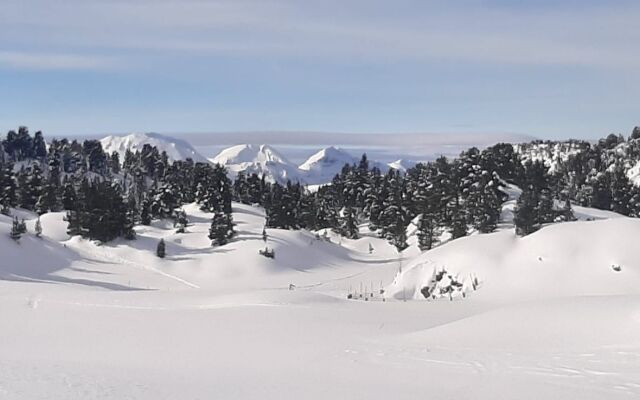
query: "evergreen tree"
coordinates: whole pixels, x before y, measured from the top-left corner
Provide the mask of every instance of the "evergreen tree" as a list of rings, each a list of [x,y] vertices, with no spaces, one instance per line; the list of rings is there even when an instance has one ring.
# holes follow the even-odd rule
[[[123,237],[127,240],[136,240],[136,233],[134,229],[136,217],[137,213],[135,207],[135,202],[131,203],[132,202],[128,203],[123,227],[122,232]]]
[[[0,212],[3,214],[8,215],[10,207],[14,207],[17,203],[17,187],[13,172],[13,163],[7,163],[5,164],[0,164]]]
[[[417,233],[418,243],[419,248],[424,251],[432,249],[437,243],[440,232],[435,216],[436,215],[424,213],[420,217],[418,224],[418,229]]]
[[[40,217],[38,217],[35,224],[35,234],[37,237],[41,237],[42,233],[42,227]]]
[[[41,130],[35,133],[33,141],[33,157],[39,160],[44,160],[47,155],[47,151],[45,142]]]
[[[227,244],[234,235],[233,223],[231,214],[226,214],[219,211],[214,214],[211,224],[208,237],[212,240],[212,246],[221,246]]]
[[[174,216],[174,227],[177,228],[177,233],[184,233],[186,228],[187,227],[189,222],[185,211],[183,210],[176,210]]]
[[[530,189],[525,189],[521,194],[517,201],[514,216],[514,221],[516,232],[519,236],[524,236],[532,233],[538,230],[540,226],[537,220],[538,206],[538,200],[534,191]]]
[[[12,224],[12,227],[9,235],[14,241],[18,241],[21,237],[22,233],[22,228],[19,221],[17,217],[14,217]]]
[[[352,239],[357,239],[359,236],[359,231],[358,227],[354,208],[349,206],[345,206],[341,212],[339,233],[343,236]]]
[[[77,209],[77,198],[76,191],[72,182],[70,181],[66,181],[63,186],[62,193],[62,205],[65,210]]]
[[[140,216],[140,223],[147,226],[150,225],[152,220],[150,215],[151,203],[148,199],[145,199],[142,203],[141,207]]]
[[[162,258],[164,258],[166,255],[166,247],[165,243],[163,239],[161,239],[158,243],[157,247],[156,252],[157,257]]]
[[[82,232],[82,227],[80,219],[80,215],[79,211],[75,210],[68,210],[65,219],[67,222],[67,234],[70,236],[74,236],[81,235],[83,231]]]

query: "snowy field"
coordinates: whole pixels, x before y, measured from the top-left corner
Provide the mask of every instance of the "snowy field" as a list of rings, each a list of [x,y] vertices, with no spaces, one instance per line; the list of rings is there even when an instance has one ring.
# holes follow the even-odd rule
[[[575,210],[581,221],[548,226],[525,238],[516,237],[506,218],[500,231],[486,235],[471,235],[420,254],[412,237],[401,261],[393,248],[362,229],[366,236],[354,241],[330,235],[331,242],[305,231],[269,230],[269,246],[276,250],[275,261],[259,255],[264,214],[260,208],[233,204],[238,237],[225,247],[211,248],[207,235],[211,217],[193,205],[185,207],[191,223],[185,234],[176,234],[169,222],[137,227],[137,241],[119,240],[100,246],[85,240],[68,238],[62,212],[42,216],[43,238],[27,234],[17,244],[5,234],[0,236],[0,393],[1,399],[369,399],[638,399],[640,393],[640,221],[583,208]],[[442,269],[462,286],[450,295],[425,299],[422,291]],[[167,258],[156,258],[154,248],[161,237],[167,242]],[[0,232],[9,232],[11,218],[0,215]],[[34,215],[15,211],[28,219],[29,232],[33,232]]]

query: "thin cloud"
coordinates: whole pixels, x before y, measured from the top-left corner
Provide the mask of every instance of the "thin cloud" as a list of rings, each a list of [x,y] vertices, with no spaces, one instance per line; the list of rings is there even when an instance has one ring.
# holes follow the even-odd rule
[[[103,70],[116,68],[118,64],[112,58],[99,56],[91,56],[71,54],[44,53],[26,52],[18,52],[0,51],[0,66],[21,69],[46,70]]]
[[[391,5],[387,2],[344,2],[324,6],[294,1],[199,1],[79,2],[66,0],[53,5],[49,2],[38,3],[37,9],[30,9],[21,2],[6,8],[1,16],[5,39],[29,45],[47,43],[74,48],[105,48],[123,53],[123,58],[130,57],[130,49],[145,50],[153,53],[179,51],[201,56],[232,54],[259,57],[264,56],[319,59],[325,63],[355,60],[372,63],[391,61],[427,62],[434,60],[458,61],[488,64],[540,65],[624,69],[640,67],[640,54],[636,50],[640,32],[634,28],[640,15],[640,7],[630,4],[551,10],[490,7],[477,2],[443,5],[436,2]]]

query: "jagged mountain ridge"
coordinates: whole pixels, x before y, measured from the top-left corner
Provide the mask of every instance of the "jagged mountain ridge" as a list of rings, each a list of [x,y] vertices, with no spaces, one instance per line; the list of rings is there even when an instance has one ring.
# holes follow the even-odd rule
[[[141,151],[146,143],[157,148],[159,152],[166,152],[170,161],[183,160],[189,158],[196,162],[207,162],[207,159],[202,155],[187,141],[155,133],[134,133],[124,136],[110,135],[100,140],[103,150],[109,154],[117,152],[122,163],[127,150],[134,152]]]
[[[225,149],[212,158],[208,159],[202,155],[192,146],[187,141],[155,133],[133,133],[125,136],[110,135],[100,140],[103,150],[107,153],[117,152],[122,162],[128,149],[133,152],[141,151],[144,145],[148,144],[157,148],[159,152],[166,152],[170,161],[183,160],[189,158],[196,162],[207,162],[218,163],[226,167],[229,173],[229,178],[234,179],[240,171],[249,174],[256,174],[271,182],[285,183],[289,180],[300,182],[304,184],[317,185],[329,183],[335,175],[341,171],[345,164],[353,164],[359,162],[359,157],[355,157],[346,151],[337,147],[332,146],[321,149],[299,165],[292,162],[276,149],[266,144],[241,144],[232,146]],[[390,165],[370,160],[370,166],[375,167],[386,173],[390,167],[406,172],[402,165]]]

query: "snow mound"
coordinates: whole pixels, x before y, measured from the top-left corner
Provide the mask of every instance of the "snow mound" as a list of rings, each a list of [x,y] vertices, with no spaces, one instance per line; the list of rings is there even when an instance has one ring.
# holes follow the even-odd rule
[[[578,221],[547,226],[535,233],[522,238],[517,237],[511,229],[488,234],[470,236],[453,241],[424,253],[411,261],[387,288],[389,297],[424,299],[424,288],[432,288],[434,284],[434,274],[444,270],[462,284],[452,297],[461,297],[462,293],[498,301],[519,301],[533,299],[572,296],[640,294],[640,265],[637,261],[640,257],[640,249],[633,243],[640,232],[640,220],[622,217],[595,221]]]
[[[141,151],[145,144],[157,147],[159,153],[166,152],[170,161],[183,160],[189,158],[196,162],[209,162],[206,158],[200,154],[186,141],[155,133],[134,133],[124,136],[118,136],[114,135],[108,136],[100,140],[102,146],[104,151],[109,154],[115,151],[119,154],[120,160],[122,163],[127,149],[133,152]]]

